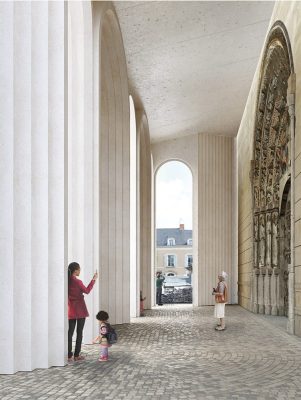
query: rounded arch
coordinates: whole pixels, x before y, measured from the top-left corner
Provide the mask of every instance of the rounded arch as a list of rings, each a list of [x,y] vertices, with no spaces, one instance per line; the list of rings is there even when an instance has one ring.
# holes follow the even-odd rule
[[[289,81],[294,71],[293,58],[288,33],[282,21],[276,21],[272,27],[267,38],[266,45],[263,53],[257,98],[253,142],[253,156],[251,176],[253,213],[253,250],[254,284],[253,303],[255,312],[277,315],[287,315],[283,286],[285,273],[281,270],[287,269],[287,264],[281,259],[282,238],[280,234],[282,223],[280,214],[282,203],[282,188],[285,188],[287,178],[291,173],[291,135],[287,96]]]
[[[190,170],[192,177],[192,181],[193,183],[194,176],[193,169],[191,165],[185,160],[183,160],[179,158],[170,158],[163,161],[157,165],[154,171],[154,179],[156,180],[157,173],[162,166],[170,162],[174,161],[182,163]]]

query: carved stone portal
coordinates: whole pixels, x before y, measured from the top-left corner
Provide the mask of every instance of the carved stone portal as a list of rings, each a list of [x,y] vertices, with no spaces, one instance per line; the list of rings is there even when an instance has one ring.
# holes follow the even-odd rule
[[[290,167],[290,120],[288,112],[287,99],[288,80],[291,73],[290,61],[285,39],[281,30],[275,29],[270,37],[262,67],[262,77],[259,90],[254,139],[254,159],[252,163],[253,217],[253,288],[252,299],[254,312],[277,315],[287,315],[288,303],[288,266],[290,262],[291,247],[290,242]],[[283,199],[279,189],[285,176],[287,178],[286,191]]]

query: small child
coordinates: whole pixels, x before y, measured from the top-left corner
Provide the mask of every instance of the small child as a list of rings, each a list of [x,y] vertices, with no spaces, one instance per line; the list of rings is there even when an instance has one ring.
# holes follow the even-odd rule
[[[96,318],[99,322],[99,336],[96,337],[93,342],[95,343],[99,343],[100,345],[100,354],[99,361],[108,361],[108,347],[110,347],[111,346],[108,340],[108,330],[109,328],[107,324],[108,324],[109,314],[105,311],[99,311],[97,315],[96,314]]]

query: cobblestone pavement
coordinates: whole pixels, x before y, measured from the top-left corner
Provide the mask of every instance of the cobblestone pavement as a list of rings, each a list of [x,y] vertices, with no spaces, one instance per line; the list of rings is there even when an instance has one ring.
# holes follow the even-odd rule
[[[214,330],[213,307],[192,308],[188,305],[167,305],[146,312],[146,316],[135,320],[132,324],[117,326],[120,341],[110,349],[110,361],[105,363],[98,362],[98,345],[83,346],[87,357],[85,361],[71,364],[65,367],[36,370],[32,372],[20,372],[11,376],[0,376],[0,396],[1,400],[16,399],[104,399],[108,400],[127,399],[167,399],[253,399],[272,400],[279,399],[301,399],[301,339],[285,333],[286,318],[254,315],[238,306],[226,306],[227,329],[221,333]]]

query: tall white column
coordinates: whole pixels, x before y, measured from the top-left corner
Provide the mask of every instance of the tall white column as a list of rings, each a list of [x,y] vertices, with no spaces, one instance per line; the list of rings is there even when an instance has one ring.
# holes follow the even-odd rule
[[[49,367],[48,358],[48,342],[49,338],[48,331],[48,273],[49,269],[48,262],[48,94],[48,4],[44,2],[36,2],[32,8],[32,20],[31,31],[32,37],[31,68],[32,72],[31,87],[31,110],[32,132],[31,142],[32,150],[32,182],[31,186],[32,194],[32,212],[31,216],[32,232],[32,244],[31,249],[32,257],[31,292],[32,308],[32,319],[31,324],[33,349],[32,354],[32,368],[45,368]]]
[[[1,176],[0,240],[1,273],[0,288],[0,348],[2,356],[0,362],[0,373],[8,373],[65,364],[67,352],[66,283],[67,228],[66,132],[67,134],[65,84],[66,80],[65,39],[65,2],[44,3],[40,2],[0,3],[0,49],[5,56],[0,64],[0,92],[1,96],[0,131],[1,136],[0,157]]]
[[[15,366],[17,370],[26,371],[31,370],[31,320],[32,300],[30,295],[31,291],[31,171],[31,53],[31,5],[28,1],[14,5],[14,125],[14,199],[13,203],[14,209],[14,327]]]
[[[94,69],[100,72],[99,76],[94,83],[96,98],[94,111],[99,117],[94,129],[99,136],[99,197],[95,199],[99,204],[99,247],[100,279],[99,283],[100,295],[100,307],[108,311],[112,323],[120,323],[129,322],[130,314],[130,139],[129,98],[125,57],[122,40],[117,18],[109,2],[93,2],[94,24],[99,28],[94,31],[95,57]]]
[[[0,286],[0,316],[1,320],[0,329],[0,352],[2,356],[0,360],[0,373],[10,374],[15,372],[14,359],[14,287],[13,283],[14,277],[14,236],[13,223],[14,219],[13,210],[13,191],[14,151],[13,147],[14,135],[13,108],[13,24],[14,17],[13,10],[13,3],[5,2],[0,2],[0,54],[5,55],[0,62],[0,140],[0,237],[0,248],[1,260],[0,269],[1,273]]]
[[[66,58],[65,36],[66,12],[64,2],[49,2],[49,45],[48,52],[49,62],[48,85],[49,119],[48,124],[49,134],[48,163],[49,173],[49,279],[49,295],[48,300],[49,308],[49,365],[64,365],[67,354],[67,297],[66,293],[67,277],[66,267],[67,261],[67,145],[66,72]]]

